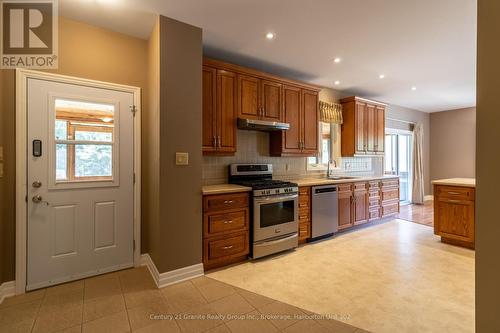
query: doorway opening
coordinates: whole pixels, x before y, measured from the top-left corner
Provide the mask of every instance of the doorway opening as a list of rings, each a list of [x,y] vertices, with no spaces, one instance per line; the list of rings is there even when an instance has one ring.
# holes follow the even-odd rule
[[[386,128],[385,143],[385,151],[384,174],[389,175],[396,175],[400,177],[400,204],[410,204],[412,195],[412,155],[413,133],[409,131]]]

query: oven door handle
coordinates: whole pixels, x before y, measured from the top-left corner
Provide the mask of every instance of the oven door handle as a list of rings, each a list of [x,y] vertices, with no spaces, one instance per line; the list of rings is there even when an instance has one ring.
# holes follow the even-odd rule
[[[298,199],[298,194],[289,194],[291,195],[272,196],[265,197],[261,197],[255,198],[255,202],[260,204],[261,203],[268,203],[279,202],[283,201],[288,200]]]
[[[263,241],[255,243],[256,246],[270,246],[284,242],[294,238],[296,238],[298,237],[298,233],[294,233],[290,235],[289,235],[276,239],[269,241]]]

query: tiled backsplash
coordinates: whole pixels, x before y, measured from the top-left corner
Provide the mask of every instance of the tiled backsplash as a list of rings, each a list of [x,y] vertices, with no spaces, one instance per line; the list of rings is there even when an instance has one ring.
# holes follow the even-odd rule
[[[204,156],[203,161],[203,182],[205,185],[225,183],[228,177],[228,165],[235,163],[269,163],[273,164],[274,178],[287,179],[301,177],[309,177],[318,176],[325,171],[307,171],[307,158],[299,157],[273,157],[269,156],[269,134],[265,132],[237,130],[237,153],[233,156]],[[357,158],[342,158],[341,164],[341,168],[333,169],[333,174],[338,175],[365,176],[372,175],[381,175],[383,171],[383,162],[382,158],[361,157]]]

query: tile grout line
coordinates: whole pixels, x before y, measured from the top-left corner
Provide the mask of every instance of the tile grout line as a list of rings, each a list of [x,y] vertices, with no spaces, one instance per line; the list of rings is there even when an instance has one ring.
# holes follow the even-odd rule
[[[31,326],[30,333],[33,332],[35,325],[38,319],[38,316],[40,312],[40,310],[45,299],[47,295],[47,290],[45,287],[43,297],[42,297],[36,313],[32,324]]]
[[[130,332],[132,332],[132,327],[129,315],[129,310],[127,306],[123,291],[123,288],[122,279],[119,273],[117,275],[119,284],[120,286],[121,296],[123,300],[125,308],[125,312],[127,317],[128,324],[130,329]]]

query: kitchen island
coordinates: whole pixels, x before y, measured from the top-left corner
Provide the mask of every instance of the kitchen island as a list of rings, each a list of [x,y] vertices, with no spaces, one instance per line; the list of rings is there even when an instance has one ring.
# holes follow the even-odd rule
[[[475,179],[471,178],[452,178],[433,181],[434,193],[434,233],[441,237],[441,241],[447,243],[473,249],[475,244]]]

